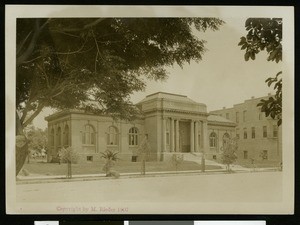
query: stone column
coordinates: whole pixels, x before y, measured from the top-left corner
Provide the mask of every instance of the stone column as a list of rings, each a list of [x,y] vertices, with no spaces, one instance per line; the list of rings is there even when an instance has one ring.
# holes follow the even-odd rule
[[[195,124],[195,152],[199,152],[199,144],[198,146],[199,140],[198,141],[199,130],[198,126],[199,124],[198,123],[200,122],[196,121]]]
[[[190,152],[194,152],[195,142],[194,143],[195,139],[194,136],[195,138],[194,126],[194,122],[195,121],[191,120],[190,125]]]
[[[162,118],[162,135],[163,133],[162,138],[162,152],[165,152],[166,150],[166,118]]]
[[[203,138],[203,150],[204,154],[206,152],[208,152],[209,148],[209,144],[208,133],[208,129],[207,120],[205,121],[203,121],[203,136],[202,134]]]
[[[176,140],[175,147],[175,151],[178,152],[179,152],[179,121],[177,118],[176,123],[176,127],[175,125],[176,129],[176,135],[175,142]]]
[[[170,134],[170,151],[173,152],[174,150],[174,138],[175,140],[174,136],[175,132],[174,131],[174,120],[175,119],[171,118]]]

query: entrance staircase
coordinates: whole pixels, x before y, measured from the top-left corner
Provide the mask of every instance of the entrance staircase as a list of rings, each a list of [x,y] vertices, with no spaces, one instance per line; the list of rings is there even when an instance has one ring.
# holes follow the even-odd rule
[[[201,153],[188,153],[184,154],[184,160],[186,161],[190,161],[195,162],[199,164],[203,163],[202,162],[202,158],[203,154]],[[205,165],[212,165],[219,166],[223,169],[226,169],[226,165],[218,163],[218,162],[211,160],[205,159]]]
[[[200,164],[202,163],[202,153],[187,153],[185,154],[184,155],[184,160],[187,161],[192,161],[197,163]],[[205,159],[205,165],[211,165],[220,166],[222,169],[226,170],[226,165],[222,164],[212,160]],[[232,170],[247,171],[251,171],[251,169],[250,168],[246,168],[239,165],[232,165],[230,166]]]

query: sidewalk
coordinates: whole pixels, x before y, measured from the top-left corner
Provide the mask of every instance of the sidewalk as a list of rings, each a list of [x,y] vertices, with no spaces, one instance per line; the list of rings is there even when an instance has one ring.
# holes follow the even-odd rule
[[[65,175],[45,176],[40,175],[36,174],[32,174],[28,176],[17,176],[17,184],[22,184],[45,183],[61,182],[84,181],[92,180],[107,179],[117,179],[112,177],[106,177],[105,174],[88,174],[72,175],[72,179],[67,179]],[[167,176],[188,175],[196,175],[194,174],[203,175],[225,174],[229,173],[223,167],[222,169],[206,170],[204,173],[200,170],[176,171],[168,171],[150,172],[146,172],[146,175],[142,175],[140,172],[124,173],[120,173],[119,179],[134,178],[152,177],[156,176],[161,177]],[[252,169],[233,165],[232,169],[234,173],[242,173],[257,172],[261,172],[278,171],[278,168],[256,168],[255,171]]]

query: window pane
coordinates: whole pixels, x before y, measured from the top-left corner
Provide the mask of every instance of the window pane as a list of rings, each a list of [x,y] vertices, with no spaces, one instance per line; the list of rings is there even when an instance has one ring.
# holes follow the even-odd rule
[[[267,126],[263,126],[263,137],[267,137]]]

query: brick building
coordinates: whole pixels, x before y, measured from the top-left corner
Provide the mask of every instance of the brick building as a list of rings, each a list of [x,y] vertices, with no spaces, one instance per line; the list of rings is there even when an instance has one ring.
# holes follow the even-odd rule
[[[281,126],[277,127],[277,120],[273,119],[270,117],[266,117],[264,113],[262,113],[257,105],[261,99],[265,99],[271,97],[270,93],[268,96],[257,98],[252,97],[251,99],[246,100],[242,103],[236,104],[231,108],[225,108],[218,110],[211,111],[210,114],[217,115],[232,121],[236,122],[235,135],[238,139],[238,159],[241,161],[248,161],[252,159],[259,160],[265,160],[277,162],[282,162],[282,131]]]

